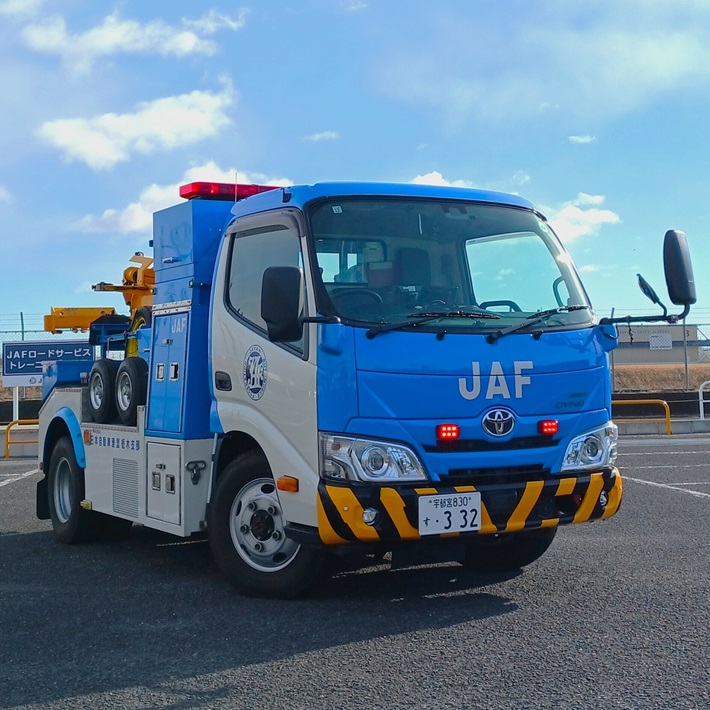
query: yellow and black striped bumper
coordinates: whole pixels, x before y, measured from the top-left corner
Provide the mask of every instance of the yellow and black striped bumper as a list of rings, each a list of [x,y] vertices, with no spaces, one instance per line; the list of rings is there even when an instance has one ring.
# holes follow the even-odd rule
[[[320,540],[327,545],[364,542],[373,543],[420,539],[418,530],[418,499],[423,496],[459,492],[480,491],[482,521],[480,531],[464,535],[488,534],[562,525],[609,518],[619,510],[622,496],[622,479],[616,467],[585,475],[532,481],[526,483],[480,487],[467,486],[449,487],[442,485],[393,487],[322,481],[319,485],[318,512],[318,528]],[[374,507],[378,512],[374,525],[368,525],[363,522],[363,510]],[[460,533],[450,533],[438,537],[456,537]],[[606,493],[606,505],[602,505],[602,492]],[[425,536],[430,539],[438,536]]]

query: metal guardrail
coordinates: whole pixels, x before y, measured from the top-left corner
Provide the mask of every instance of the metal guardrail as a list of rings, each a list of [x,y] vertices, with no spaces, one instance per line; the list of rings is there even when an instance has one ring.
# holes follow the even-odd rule
[[[9,459],[10,447],[12,445],[33,444],[38,443],[38,440],[18,440],[12,441],[10,438],[11,429],[18,425],[39,425],[39,419],[29,419],[23,420],[17,419],[8,424],[5,431],[5,453],[4,458]]]
[[[707,385],[710,385],[710,380],[709,380],[702,383],[699,387],[698,393],[699,401],[699,415],[701,420],[705,419],[704,408],[704,400],[703,393]]]
[[[663,400],[651,399],[644,400],[612,400],[612,406],[625,405],[641,405],[654,404],[661,405],[665,411],[665,417],[667,432],[668,436],[672,434],[670,412],[670,408],[667,402]],[[646,420],[640,419],[632,420],[625,420],[628,421],[637,422]]]

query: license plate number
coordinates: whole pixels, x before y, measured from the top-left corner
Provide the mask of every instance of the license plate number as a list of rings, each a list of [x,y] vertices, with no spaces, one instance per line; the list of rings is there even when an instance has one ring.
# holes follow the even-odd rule
[[[420,535],[428,535],[446,533],[478,531],[481,526],[481,497],[479,492],[471,492],[428,496],[419,497],[419,515],[418,528]]]

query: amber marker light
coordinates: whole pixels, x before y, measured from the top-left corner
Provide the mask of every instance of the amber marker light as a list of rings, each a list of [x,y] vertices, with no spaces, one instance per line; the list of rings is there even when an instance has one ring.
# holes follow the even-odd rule
[[[282,476],[276,479],[276,485],[277,489],[286,492],[294,492],[294,493],[299,491],[299,480],[294,477],[286,475],[287,476]]]

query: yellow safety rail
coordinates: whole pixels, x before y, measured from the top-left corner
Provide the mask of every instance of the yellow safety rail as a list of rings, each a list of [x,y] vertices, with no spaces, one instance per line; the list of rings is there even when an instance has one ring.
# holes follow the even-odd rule
[[[671,425],[670,407],[665,400],[649,399],[647,400],[616,400],[612,401],[612,406],[625,405],[645,405],[650,404],[661,405],[665,411],[665,417],[667,432],[668,436],[672,434]],[[649,421],[642,419],[633,419],[628,421],[638,422],[641,421]]]
[[[38,440],[18,440],[12,441],[10,438],[10,430],[17,425],[38,425],[40,420],[36,419],[19,420],[14,420],[8,424],[5,433],[5,459],[9,458],[10,447],[11,445],[26,444],[33,444],[38,443]]]

